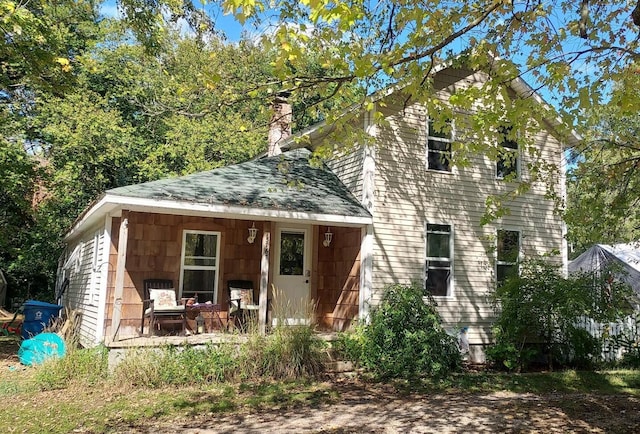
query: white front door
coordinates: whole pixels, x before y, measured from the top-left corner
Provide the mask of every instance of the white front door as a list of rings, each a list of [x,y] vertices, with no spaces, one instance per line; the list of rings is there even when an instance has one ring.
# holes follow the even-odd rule
[[[275,288],[272,303],[273,312],[272,316],[274,325],[281,323],[292,325],[309,323],[310,316],[314,314],[311,304],[310,296],[311,256],[311,226],[295,225],[283,225],[276,226],[275,251],[275,268],[273,276]]]

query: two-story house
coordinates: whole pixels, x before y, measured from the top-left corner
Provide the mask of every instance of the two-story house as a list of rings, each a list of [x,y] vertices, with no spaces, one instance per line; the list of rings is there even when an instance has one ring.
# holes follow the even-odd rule
[[[446,326],[453,330],[467,326],[469,343],[477,348],[490,341],[493,312],[487,296],[499,280],[516,271],[521,257],[559,251],[558,261],[567,262],[563,225],[553,201],[547,198],[548,185],[538,182],[508,203],[509,213],[482,225],[488,197],[500,194],[529,179],[531,158],[541,158],[558,173],[551,179],[560,195],[564,190],[564,146],[577,141],[577,136],[561,137],[556,119],[536,119],[539,128],[531,140],[538,153],[523,152],[507,125],[502,131],[500,156],[491,159],[481,152],[467,156],[466,165],[456,165],[453,144],[460,139],[461,123],[444,122],[444,126],[430,120],[427,110],[419,103],[408,103],[401,91],[382,95],[373,109],[358,119],[371,140],[365,145],[351,145],[348,151],[320,166],[308,163],[311,153],[288,140],[283,147],[284,153],[210,171],[109,190],[82,214],[65,238],[68,247],[60,262],[59,280],[69,282],[62,298],[65,304],[82,312],[80,331],[85,346],[139,334],[144,279],[161,278],[173,281],[179,297],[197,297],[221,305],[223,318],[229,299],[227,282],[238,278],[254,282],[260,327],[263,332],[278,315],[306,321],[307,311],[283,313],[272,307],[285,300],[304,306],[311,299],[316,304],[312,319],[321,329],[344,330],[358,318],[364,318],[388,284],[418,282],[436,300]],[[443,67],[435,76],[434,88],[438,97],[445,100],[463,86],[473,86],[486,80],[485,73]],[[535,98],[538,104],[544,104],[522,80],[516,78],[508,87],[515,98]],[[312,148],[323,133],[320,125],[303,132]],[[377,111],[386,121],[378,126],[372,120]],[[471,355],[481,360],[481,351]]]

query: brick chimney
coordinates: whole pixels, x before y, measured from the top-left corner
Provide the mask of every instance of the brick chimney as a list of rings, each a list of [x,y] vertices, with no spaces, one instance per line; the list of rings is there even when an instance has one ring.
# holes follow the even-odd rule
[[[280,92],[275,96],[272,106],[272,115],[269,126],[268,141],[268,150],[267,155],[272,156],[281,154],[280,144],[291,136],[292,111],[291,104],[288,102],[289,92]]]

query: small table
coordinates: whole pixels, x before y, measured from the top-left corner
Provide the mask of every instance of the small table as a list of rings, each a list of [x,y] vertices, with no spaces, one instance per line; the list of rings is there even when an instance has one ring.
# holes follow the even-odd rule
[[[214,328],[214,320],[217,320],[220,330],[224,329],[223,328],[223,324],[220,316],[221,308],[221,304],[205,303],[194,303],[186,306],[187,315],[195,317],[199,314],[204,313],[209,313],[205,317],[205,324],[206,332],[211,332]],[[206,327],[206,320],[207,316],[209,320],[209,328]]]

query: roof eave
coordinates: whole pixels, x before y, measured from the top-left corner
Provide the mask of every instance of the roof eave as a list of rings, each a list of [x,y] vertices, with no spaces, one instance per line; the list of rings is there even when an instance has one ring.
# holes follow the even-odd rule
[[[162,214],[177,214],[208,217],[230,218],[244,220],[269,221],[289,221],[293,220],[302,221],[312,224],[321,224],[354,227],[359,227],[372,224],[374,219],[370,216],[357,216],[277,209],[272,209],[233,205],[216,204],[178,200],[156,199],[117,195],[106,193],[103,197],[85,212],[63,239],[66,243],[107,215],[120,210],[126,210],[142,212],[152,212]]]

